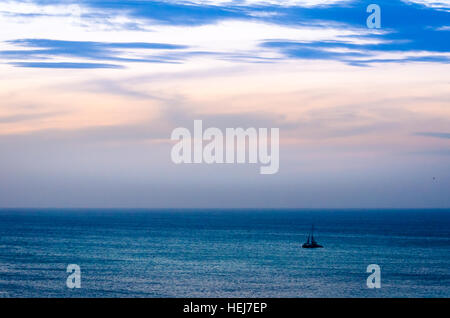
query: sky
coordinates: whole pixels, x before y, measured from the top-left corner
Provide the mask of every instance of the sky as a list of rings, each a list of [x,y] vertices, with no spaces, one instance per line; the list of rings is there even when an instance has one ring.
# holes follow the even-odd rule
[[[0,2],[0,207],[53,208],[450,208],[450,0],[238,0],[101,1],[97,0],[67,1],[42,0],[12,1]],[[171,132],[178,127],[192,128],[195,119],[203,120],[204,127],[233,128],[280,128],[280,169],[276,175],[260,175],[259,165],[245,164],[238,165],[174,164],[171,160]],[[381,7],[381,29],[368,29],[366,7],[373,2]]]

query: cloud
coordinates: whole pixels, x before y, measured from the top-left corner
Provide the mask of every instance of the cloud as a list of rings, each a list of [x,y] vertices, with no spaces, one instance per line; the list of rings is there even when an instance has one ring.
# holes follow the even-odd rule
[[[229,5],[252,6],[262,6],[273,5],[290,7],[291,6],[307,7],[322,6],[326,6],[333,5],[341,3],[346,3],[354,0],[242,0],[238,2],[237,1],[233,2],[232,0],[170,0],[166,2],[175,3],[189,5],[195,4],[196,5],[211,5],[222,6]]]
[[[404,0],[405,2],[419,4],[429,7],[433,8],[444,9],[450,9],[450,1],[448,0],[437,0],[439,1],[433,0]]]
[[[148,20],[158,24],[181,25],[201,25],[215,23],[224,19],[238,19],[248,17],[248,14],[243,10],[241,10],[235,6],[221,6],[205,4],[183,3],[168,1],[114,1],[88,0],[81,3],[92,11],[96,10],[102,12],[106,11],[111,14],[116,14],[125,12],[130,16],[135,18]],[[95,14],[90,15],[95,17]]]
[[[439,51],[422,52],[418,56],[414,50],[406,46],[400,49],[398,43],[391,43],[369,44],[344,41],[325,41],[305,42],[283,41],[264,41],[261,46],[267,48],[274,48],[289,58],[320,60],[338,60],[354,66],[366,66],[373,63],[395,63],[418,62],[429,62],[450,63],[450,55],[435,53],[443,53]],[[378,55],[385,52],[397,53],[397,57],[389,57],[379,58]]]
[[[442,132],[418,132],[414,134],[417,136],[419,136],[430,137],[446,139],[450,139],[450,133]]]
[[[447,5],[446,1],[421,1],[379,0],[382,12],[382,30],[371,30],[366,27],[366,7],[372,1],[321,1],[245,1],[233,2],[216,0],[170,1],[112,1],[84,0],[79,3],[82,21],[78,26],[83,33],[76,33],[78,38],[101,25],[115,26],[122,40],[131,34],[134,39],[146,36],[166,42],[125,42],[53,40],[44,38],[19,39],[4,41],[11,48],[0,51],[0,59],[14,60],[13,65],[23,67],[80,67],[93,68],[126,66],[126,63],[183,63],[197,57],[238,63],[245,62],[250,63],[273,62],[289,59],[322,60],[335,60],[355,66],[365,66],[375,63],[406,63],[413,62],[448,63],[450,51],[450,42],[446,40],[450,31],[443,27],[448,24],[449,12],[435,9],[438,4]],[[39,14],[38,8],[43,6],[45,14],[61,16],[61,2],[49,0],[26,2],[27,6],[21,12],[19,4],[4,7],[17,13]],[[97,65],[87,65],[87,60],[94,61]],[[76,62],[62,59],[78,59]],[[393,53],[397,56],[382,56]]]
[[[349,43],[341,42],[299,42],[285,41],[287,42],[279,41],[267,41],[261,44],[262,47],[271,48],[276,48],[286,56],[290,58],[294,58],[318,60],[341,60],[352,61],[352,58],[359,57],[367,57],[371,55],[360,51],[350,51],[340,52],[332,49],[350,48],[355,49],[358,45]]]
[[[0,124],[5,124],[14,123],[32,120],[52,117],[61,114],[61,112],[47,112],[49,113],[28,114],[18,114],[7,116],[1,116],[0,119]]]
[[[63,69],[118,69],[123,67],[119,65],[110,64],[98,63],[84,63],[62,62],[16,62],[11,64],[17,67],[34,68],[40,68]]]
[[[127,42],[119,42],[115,43],[105,42],[83,41],[68,41],[44,39],[20,39],[7,41],[7,43],[16,46],[25,47],[25,49],[17,50],[6,50],[0,51],[0,57],[8,59],[20,59],[25,60],[36,59],[73,58],[77,58],[101,61],[132,62],[163,63],[174,62],[169,58],[164,59],[164,55],[158,55],[156,58],[143,55],[150,50],[174,50],[187,48],[186,46],[162,43],[151,43],[137,42],[133,43]],[[60,68],[121,68],[119,65],[95,63],[49,62],[17,62],[12,64],[16,66],[25,67]],[[127,53],[127,50],[139,50],[138,57],[124,57],[123,55]]]

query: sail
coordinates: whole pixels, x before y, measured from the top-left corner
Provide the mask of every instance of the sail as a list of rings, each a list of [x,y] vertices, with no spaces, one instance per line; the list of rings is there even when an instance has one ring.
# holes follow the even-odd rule
[[[314,225],[312,225],[311,234],[311,243],[314,243],[312,244],[316,243],[313,235],[314,229]]]

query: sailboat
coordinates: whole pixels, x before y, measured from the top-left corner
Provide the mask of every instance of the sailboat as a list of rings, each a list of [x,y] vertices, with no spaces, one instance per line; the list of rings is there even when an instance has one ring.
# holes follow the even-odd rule
[[[302,245],[302,248],[323,248],[323,246],[317,243],[314,238],[313,233],[314,229],[314,225],[313,227],[312,225],[311,234],[308,234],[307,242]]]

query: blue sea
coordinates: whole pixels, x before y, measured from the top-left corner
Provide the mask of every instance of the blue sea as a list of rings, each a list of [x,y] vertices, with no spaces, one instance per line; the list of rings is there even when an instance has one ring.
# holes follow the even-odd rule
[[[60,210],[0,210],[0,297],[450,297],[450,210]],[[367,276],[366,269],[369,264],[378,264],[381,269],[381,289],[369,289],[366,284]],[[69,289],[66,285],[68,264],[78,264],[81,269],[81,289]],[[312,224],[316,225],[315,236],[324,249],[301,249]]]

